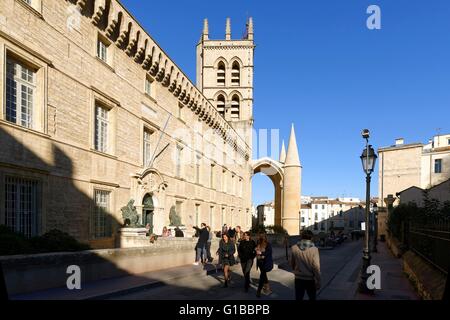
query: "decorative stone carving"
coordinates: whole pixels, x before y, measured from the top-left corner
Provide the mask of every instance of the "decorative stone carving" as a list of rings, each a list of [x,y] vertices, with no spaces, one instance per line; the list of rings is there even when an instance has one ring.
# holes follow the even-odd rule
[[[128,202],[127,206],[121,208],[122,214],[124,221],[124,225],[131,228],[142,227],[139,223],[139,216],[137,212],[136,208],[134,205],[134,200],[132,199]]]
[[[176,211],[176,210],[175,206],[172,206],[170,210],[169,216],[170,224],[171,226],[175,226],[177,227],[182,226],[182,224],[181,219]]]

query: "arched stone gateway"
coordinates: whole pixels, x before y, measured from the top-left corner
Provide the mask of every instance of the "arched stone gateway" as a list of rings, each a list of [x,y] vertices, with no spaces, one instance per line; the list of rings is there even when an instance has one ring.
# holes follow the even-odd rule
[[[132,175],[131,180],[131,199],[135,199],[135,204],[137,211],[140,216],[140,221],[144,226],[148,223],[150,226],[150,232],[156,233],[160,233],[167,219],[165,212],[165,191],[167,188],[167,183],[157,169],[151,168],[146,168],[143,172]]]
[[[302,167],[300,163],[295,135],[294,126],[292,125],[287,154],[285,151],[283,143],[279,161],[266,157],[253,161],[252,166],[253,174],[262,173],[269,177],[274,184],[275,194],[274,198],[275,214],[275,225],[282,226],[291,235],[298,235],[300,231],[301,189],[301,179]]]

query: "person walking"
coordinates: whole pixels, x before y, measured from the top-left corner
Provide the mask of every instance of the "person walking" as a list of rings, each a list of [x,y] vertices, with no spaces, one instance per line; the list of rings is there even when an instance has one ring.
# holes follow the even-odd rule
[[[256,245],[255,241],[251,239],[251,234],[248,230],[247,232],[243,233],[243,236],[238,246],[238,255],[244,276],[245,281],[244,288],[245,292],[249,292],[250,282],[250,275],[251,269],[253,265],[254,259],[256,256],[256,250],[255,252]]]
[[[222,226],[222,230],[221,235],[222,235],[228,232],[228,229],[227,224],[225,224]]]
[[[307,230],[302,233],[301,239],[297,244],[292,246],[291,250],[290,263],[295,275],[295,292],[296,300],[302,300],[306,291],[310,300],[316,300],[316,291],[320,289],[321,283],[320,264],[319,251],[312,241],[313,235],[311,231]]]
[[[235,244],[236,242],[236,230],[230,226],[230,227],[227,232],[228,235],[231,241],[232,240]]]
[[[256,296],[261,298],[261,292],[263,289],[265,294],[272,294],[269,283],[267,273],[273,269],[273,265],[272,248],[271,244],[267,241],[267,235],[264,233],[260,233],[258,239],[256,248],[257,268],[261,271],[258,287]]]
[[[234,252],[235,254],[235,245],[228,235],[225,232],[222,236],[217,253],[219,256],[219,262],[222,266],[224,271],[224,283],[223,287],[228,287],[228,283],[230,282],[230,267],[234,265],[235,263]]]
[[[211,246],[212,240],[214,236],[214,234],[211,230],[210,226],[207,226],[206,228],[208,232],[209,237],[206,244],[206,253],[207,261],[212,263],[213,259],[211,255]]]
[[[192,264],[196,265],[199,265],[200,260],[203,264],[206,259],[206,247],[209,236],[209,234],[206,228],[206,224],[202,222],[201,227],[201,229],[198,229],[198,240],[196,246],[196,259],[194,263]]]
[[[241,226],[236,226],[235,231],[235,243],[238,244],[239,244],[239,243],[244,237],[244,233],[241,228]]]

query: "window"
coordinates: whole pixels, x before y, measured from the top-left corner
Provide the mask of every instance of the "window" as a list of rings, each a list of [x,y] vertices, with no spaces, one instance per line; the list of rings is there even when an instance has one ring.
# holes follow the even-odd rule
[[[108,45],[105,40],[104,40],[99,37],[97,41],[97,57],[101,60],[107,63],[108,61]]]
[[[325,209],[325,205],[322,205],[322,209],[324,210]]]
[[[234,95],[232,99],[231,108],[231,118],[234,119],[239,119],[240,115],[240,100],[238,96],[236,95]]]
[[[223,226],[225,223],[225,219],[226,209],[224,208],[222,208],[221,222],[221,226]]]
[[[39,205],[40,201],[39,196],[39,182],[35,180],[7,176],[5,183],[5,225],[15,231],[22,234],[28,238],[37,235],[38,231],[38,223]]]
[[[319,220],[318,219],[318,214],[316,211],[315,216],[315,221]]]
[[[227,187],[226,170],[223,170],[222,173],[223,178],[222,181],[222,192],[227,192]]]
[[[240,68],[239,63],[235,61],[232,66],[231,81],[232,85],[235,86],[239,86],[240,84]]]
[[[241,177],[239,180],[239,196],[242,197],[243,195],[243,185]]]
[[[231,188],[230,193],[234,195],[236,194],[235,179],[235,175],[232,175],[231,180]]]
[[[318,205],[315,205],[315,209],[318,209]]]
[[[153,82],[149,76],[147,76],[145,80],[145,92],[148,96],[152,96],[153,94],[152,85],[153,87]]]
[[[224,86],[225,84],[225,65],[223,62],[219,62],[217,70],[217,85]]]
[[[97,105],[95,108],[95,150],[106,153],[108,150],[108,133],[109,127],[108,116],[109,110],[103,106]]]
[[[112,236],[111,223],[111,217],[108,212],[110,208],[110,192],[102,190],[94,190],[95,207],[91,219],[91,234],[93,238],[104,238]]]
[[[442,159],[435,159],[435,170],[434,168],[435,173],[442,173]]]
[[[27,128],[33,128],[33,114],[36,85],[36,72],[22,63],[9,57],[7,58],[6,75],[6,120],[17,124]]]
[[[196,183],[199,184],[200,182],[200,166],[201,158],[200,156],[196,156]]]
[[[211,164],[210,169],[210,188],[214,188],[214,175],[215,165]]]
[[[144,163],[144,167],[150,167],[152,155],[151,152],[151,138],[152,132],[149,130],[145,128],[144,130],[143,139],[143,152],[144,160],[143,158]]]
[[[183,148],[181,146],[177,146],[176,149],[176,177],[181,178],[181,161]]]
[[[217,103],[216,106],[217,110],[222,117],[226,116],[225,115],[225,99],[223,95],[219,95],[217,99]]]
[[[448,145],[450,145],[450,137],[448,140]]]
[[[197,204],[195,206],[195,226],[199,226],[200,214],[199,210],[200,206],[201,205]]]
[[[209,220],[209,224],[212,230],[213,230],[214,226],[214,207],[212,206],[210,207]]]
[[[21,0],[32,8],[40,13],[41,10],[40,9],[41,6],[40,1],[42,0]]]

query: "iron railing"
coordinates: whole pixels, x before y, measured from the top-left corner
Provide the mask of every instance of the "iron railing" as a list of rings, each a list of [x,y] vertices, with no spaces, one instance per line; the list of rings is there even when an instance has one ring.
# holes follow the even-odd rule
[[[412,250],[445,274],[448,273],[450,262],[450,218],[433,218],[435,219],[425,221],[427,223],[410,222],[408,227],[406,229],[406,245]]]

